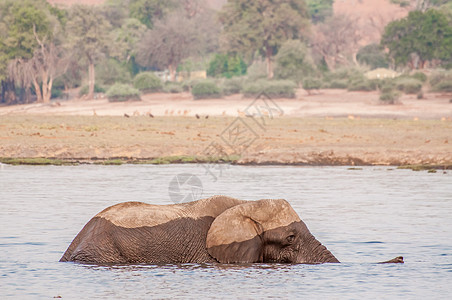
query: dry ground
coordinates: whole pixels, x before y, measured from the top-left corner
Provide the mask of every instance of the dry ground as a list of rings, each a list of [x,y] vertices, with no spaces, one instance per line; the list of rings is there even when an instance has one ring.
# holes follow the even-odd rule
[[[116,116],[53,116],[31,115],[10,115],[1,117],[0,132],[0,157],[48,157],[75,160],[110,159],[119,157],[130,159],[146,159],[171,156],[195,156],[199,157],[216,156],[211,147],[212,143],[219,145],[229,154],[243,150],[242,145],[251,145],[242,154],[238,163],[263,164],[357,165],[448,164],[452,162],[452,121],[444,120],[401,120],[353,118],[309,118],[281,117],[266,120],[265,126],[260,127],[253,118],[213,117],[198,119],[192,116],[182,117],[157,117],[139,116],[127,118]],[[238,136],[232,124],[236,124],[240,121],[242,131]]]

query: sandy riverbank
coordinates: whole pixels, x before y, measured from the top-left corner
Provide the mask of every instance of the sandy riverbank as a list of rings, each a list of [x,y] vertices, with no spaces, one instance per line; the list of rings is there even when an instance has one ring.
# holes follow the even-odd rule
[[[281,113],[275,113],[273,119],[263,110],[263,114],[254,118],[244,111],[254,101],[237,95],[221,99],[194,101],[189,94],[158,94],[144,95],[141,102],[109,103],[104,99],[87,101],[79,100],[55,102],[51,105],[36,104],[0,107],[0,156],[4,160],[10,158],[50,158],[73,162],[81,161],[88,162],[120,158],[124,161],[148,161],[156,158],[155,162],[193,162],[226,157],[236,163],[247,164],[345,165],[404,165],[409,164],[448,165],[452,164],[452,105],[449,101],[450,95],[427,94],[426,99],[418,100],[406,94],[398,105],[383,105],[378,102],[378,93],[371,93],[325,90],[311,96],[300,90],[296,99],[273,99]]]

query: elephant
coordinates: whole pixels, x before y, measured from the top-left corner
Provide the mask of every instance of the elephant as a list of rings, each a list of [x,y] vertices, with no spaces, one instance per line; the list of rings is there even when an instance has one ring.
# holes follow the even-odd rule
[[[76,236],[60,260],[64,262],[68,261],[99,264],[131,264],[140,263],[149,264],[172,263],[303,263],[307,264],[330,263],[339,263],[338,259],[312,235],[305,224],[286,200],[280,199],[266,199],[255,201],[246,201],[224,196],[214,196],[209,198],[186,203],[167,205],[153,205],[140,202],[127,202],[114,205],[105,209],[93,217]],[[386,262],[403,262],[403,258],[399,257]]]

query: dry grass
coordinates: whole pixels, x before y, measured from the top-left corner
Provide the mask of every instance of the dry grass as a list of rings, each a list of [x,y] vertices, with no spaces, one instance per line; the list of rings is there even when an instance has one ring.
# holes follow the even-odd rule
[[[198,119],[194,117],[159,117],[153,118],[141,116],[127,118],[107,116],[54,116],[19,115],[15,116],[3,116],[0,128],[0,157],[13,158],[36,158],[41,157],[74,160],[86,160],[123,158],[145,160],[166,157],[201,157],[214,156],[209,146],[213,142],[222,145],[229,155],[239,148],[238,141],[247,144],[253,136],[257,139],[240,156],[239,163],[285,164],[348,165],[366,165],[443,164],[452,162],[452,122],[445,120],[409,120],[322,118],[292,118],[286,117],[268,120],[266,125],[261,127],[251,118],[241,118],[248,126],[247,131],[238,136],[239,140],[232,140],[234,132],[229,125],[236,119],[231,117],[211,117],[207,119]],[[226,141],[235,145],[233,149],[228,146]]]

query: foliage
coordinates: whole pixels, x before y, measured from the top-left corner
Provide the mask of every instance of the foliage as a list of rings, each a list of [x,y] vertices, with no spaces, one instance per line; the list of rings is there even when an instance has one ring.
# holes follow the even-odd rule
[[[238,94],[241,92],[243,83],[243,78],[237,77],[235,77],[230,79],[226,79],[223,81],[222,88],[223,94],[226,95]]]
[[[171,10],[177,5],[177,2],[173,0],[131,0],[129,6],[130,16],[138,20],[149,28],[152,29],[155,22],[164,18],[168,13]]]
[[[261,80],[250,82],[245,83],[243,87],[242,92],[245,97],[254,97],[258,95],[264,91],[269,97],[282,98],[295,98],[296,94],[295,95],[295,90],[297,86],[293,81],[287,80],[267,80],[261,79]]]
[[[327,18],[333,15],[333,1],[335,0],[306,0],[306,1],[308,8],[309,14],[313,23],[323,22]]]
[[[106,59],[99,63],[96,67],[97,80],[100,85],[108,85],[106,86],[112,85],[115,83],[131,83],[131,78],[130,74],[124,65],[123,65],[115,59],[111,58],[110,59]]]
[[[289,79],[294,81],[298,83],[302,81],[306,76],[311,76],[315,73],[315,68],[314,63],[304,43],[299,40],[289,40],[284,43],[276,56],[276,63],[275,74],[277,78],[284,79]]]
[[[361,78],[363,79],[359,79],[350,81],[347,87],[348,90],[351,91],[372,91],[376,90],[377,87],[375,81],[367,80],[369,79]]]
[[[236,55],[230,54],[216,54],[212,59],[209,64],[207,71],[207,76],[216,77],[223,77],[230,78],[234,76],[240,76],[246,74],[247,66],[243,60],[239,55],[235,54]]]
[[[320,79],[316,78],[312,78],[308,77],[303,80],[303,88],[309,92],[311,90],[320,89],[322,86],[322,82]]]
[[[439,92],[452,92],[452,71],[449,71],[439,70],[435,72],[430,76],[429,81],[432,91]]]
[[[422,82],[414,78],[406,77],[398,77],[396,81],[396,89],[407,94],[416,94],[421,91],[422,87]]]
[[[413,74],[412,73],[411,77],[420,81],[423,83],[425,83],[428,79],[427,75],[421,72],[417,72]]]
[[[197,33],[194,20],[185,17],[179,13],[173,13],[164,21],[157,21],[153,30],[147,32],[138,47],[137,62],[143,66],[150,67],[154,67],[162,69],[168,68],[170,72],[171,81],[175,81],[176,70],[179,63],[184,59],[188,57],[196,51],[201,39]]]
[[[303,38],[306,34],[306,30],[309,24],[308,19],[308,11],[304,0],[298,0],[274,1],[268,0],[258,1],[236,0],[230,0],[223,7],[219,14],[219,19],[223,26],[223,31],[220,38],[222,42],[222,48],[228,52],[240,53],[251,58],[257,52],[266,58],[267,66],[268,70],[267,74],[270,79],[273,75],[271,61],[271,57],[276,54],[283,43],[289,39]]]
[[[113,43],[109,50],[109,55],[119,60],[128,62],[136,56],[136,51],[138,42],[141,41],[146,31],[146,26],[142,25],[137,19],[132,18],[128,19],[125,19],[122,25],[114,30],[110,33]]]
[[[391,92],[382,93],[379,98],[382,102],[389,104],[395,104],[399,98],[400,96],[400,94],[396,92],[391,91]]]
[[[84,85],[80,88],[79,93],[79,97],[81,97],[87,95],[89,91],[89,87],[88,85]],[[95,84],[94,88],[94,92],[97,93],[105,93],[106,91],[103,87],[96,84]]]
[[[376,44],[369,44],[359,49],[359,50],[356,56],[357,61],[361,64],[367,65],[371,69],[384,68],[388,68],[388,57],[384,50],[380,45]]]
[[[324,23],[317,24],[314,29],[315,33],[312,35],[311,42],[313,50],[313,54],[321,58],[323,62],[327,65],[329,70],[333,70],[337,68],[338,65],[348,65],[352,59],[353,54],[359,49],[359,46],[362,39],[358,25],[358,17],[353,17],[345,15],[335,15],[325,20]]]
[[[423,68],[425,62],[435,59],[442,60],[448,60],[452,51],[452,28],[445,13],[434,9],[430,9],[425,12],[417,11],[412,12],[404,19],[394,21],[388,24],[382,37],[381,44],[389,49],[389,55],[393,58],[396,65],[405,65],[408,63],[413,70],[416,66],[415,59],[419,58],[419,67]]]
[[[353,90],[359,89],[359,85],[365,86],[365,81],[367,80],[364,76],[364,69],[352,67],[348,68],[347,67],[343,67],[337,69],[333,71],[324,73],[323,78],[323,88],[339,89],[343,89],[350,88]]]
[[[118,102],[132,100],[141,100],[140,97],[140,93],[138,90],[127,84],[123,84],[117,83],[110,87],[106,93],[107,98],[111,102]]]
[[[168,93],[181,93],[185,90],[184,89],[181,84],[173,82],[166,82],[164,86],[163,87],[163,92]]]
[[[142,72],[135,76],[134,81],[133,79],[133,84],[135,88],[145,93],[154,92],[161,90],[163,86],[160,78],[153,73],[151,72]]]
[[[222,94],[220,89],[216,84],[215,82],[208,80],[203,80],[205,81],[200,81],[194,85],[191,91],[192,95],[193,95],[194,99],[215,98],[221,98]]]
[[[66,25],[66,29],[68,37],[68,47],[71,48],[78,57],[86,59],[89,67],[88,77],[89,86],[88,99],[92,98],[94,93],[95,77],[95,63],[106,53],[111,42],[110,37],[108,33],[111,29],[111,25],[105,17],[101,13],[100,8],[79,5],[75,5],[70,8],[68,20]]]
[[[265,62],[261,60],[255,60],[248,68],[247,72],[248,78],[250,81],[254,80],[263,79],[267,77],[267,70]]]

